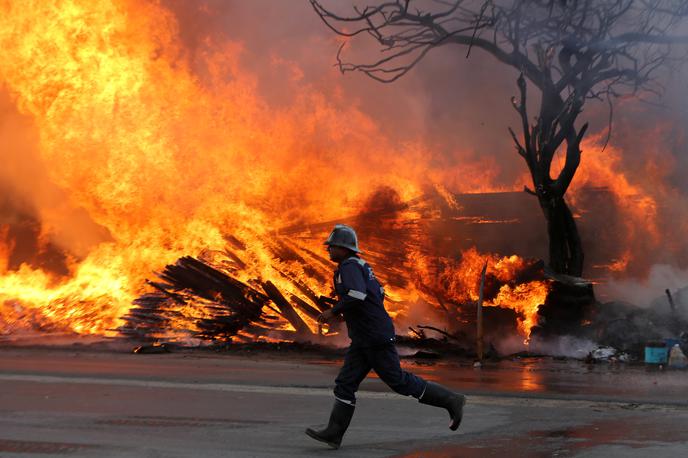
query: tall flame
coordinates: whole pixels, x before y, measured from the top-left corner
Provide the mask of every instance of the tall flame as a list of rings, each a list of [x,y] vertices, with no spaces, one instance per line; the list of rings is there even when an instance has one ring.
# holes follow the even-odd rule
[[[71,0],[16,2],[0,1],[0,45],[4,49],[0,76],[22,112],[32,117],[40,137],[40,153],[52,181],[68,192],[70,206],[85,209],[95,223],[107,229],[112,240],[99,243],[82,259],[72,259],[70,276],[65,282],[42,270],[25,265],[0,277],[0,303],[14,314],[38,311],[55,323],[78,332],[107,333],[140,291],[143,279],[155,268],[207,247],[223,247],[225,234],[235,234],[252,245],[251,274],[281,282],[263,245],[274,229],[300,220],[329,219],[350,213],[369,190],[368,182],[394,186],[406,200],[421,193],[423,153],[416,145],[398,154],[385,142],[373,121],[355,108],[335,108],[321,92],[304,90],[293,105],[280,109],[271,108],[256,92],[256,78],[239,66],[240,45],[229,42],[207,44],[200,71],[193,72],[179,45],[177,24],[172,14],[156,2],[99,0],[95,1]],[[360,170],[363,163],[380,173],[364,176]],[[53,209],[42,208],[43,217]]]

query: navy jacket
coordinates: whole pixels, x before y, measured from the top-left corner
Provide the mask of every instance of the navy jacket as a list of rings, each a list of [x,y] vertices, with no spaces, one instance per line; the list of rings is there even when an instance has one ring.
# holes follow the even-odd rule
[[[395,332],[392,321],[384,307],[384,290],[376,278],[370,266],[363,260],[358,257],[350,257],[340,263],[334,274],[334,287],[339,299],[332,311],[336,314],[342,313],[346,322],[349,336],[353,345],[364,346],[371,346],[385,344],[394,342]]]

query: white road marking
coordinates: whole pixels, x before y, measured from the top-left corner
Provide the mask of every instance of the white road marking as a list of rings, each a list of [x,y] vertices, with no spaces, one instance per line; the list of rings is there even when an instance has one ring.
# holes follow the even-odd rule
[[[298,395],[333,396],[332,390],[327,388],[275,386],[263,385],[251,385],[224,383],[198,383],[155,380],[108,378],[59,376],[47,375],[15,374],[0,373],[0,381],[41,383],[50,384],[77,384],[126,386],[146,388],[185,389],[230,392],[240,392],[266,394],[277,394]],[[398,397],[398,394],[365,391],[360,393],[363,397],[376,398],[385,398]]]
[[[144,388],[198,390],[226,392],[236,392],[279,395],[314,396],[324,396],[333,397],[332,389],[328,388],[233,384],[229,383],[197,383],[134,379],[62,376],[0,373],[0,381],[52,384],[74,384],[126,386]],[[628,402],[569,399],[552,399],[532,397],[469,395],[466,403],[501,406],[515,406],[548,407],[565,406],[571,408],[589,408],[594,406],[605,408],[627,408],[631,405],[634,410],[658,409],[675,410],[687,410],[686,406],[648,403],[632,404]],[[401,396],[393,392],[357,391],[357,397],[364,399],[401,399]]]

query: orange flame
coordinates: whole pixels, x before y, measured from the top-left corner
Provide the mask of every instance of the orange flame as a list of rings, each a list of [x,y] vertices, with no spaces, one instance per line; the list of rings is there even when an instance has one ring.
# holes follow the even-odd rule
[[[42,221],[60,221],[69,209],[83,209],[106,236],[85,253],[76,246],[91,235],[76,226],[71,237],[60,237],[46,224],[40,237],[58,245],[68,256],[69,275],[65,278],[27,263],[14,270],[6,269],[13,246],[6,229],[0,230],[0,333],[50,326],[79,333],[112,334],[151,272],[181,256],[224,247],[228,233],[247,243],[242,260],[247,267],[234,271],[241,281],[270,280],[286,294],[298,294],[282,274],[287,273],[322,295],[330,288],[310,278],[298,261],[277,261],[269,250],[277,228],[356,214],[370,191],[370,183],[393,188],[405,203],[434,188],[452,208],[459,208],[450,192],[520,189],[520,185],[494,185],[499,166],[496,160],[447,166],[445,158],[438,158],[420,144],[395,145],[369,116],[332,95],[300,83],[300,69],[293,65],[294,103],[276,109],[258,94],[257,77],[241,65],[242,45],[208,38],[198,61],[190,62],[180,42],[176,18],[157,2],[126,0],[68,0],[15,2],[0,0],[0,79],[23,114],[31,118],[39,136],[39,153],[51,179],[68,197],[62,207],[44,206],[37,210]],[[476,300],[481,264],[488,259],[491,275],[504,283],[487,305],[513,308],[523,315],[518,327],[526,337],[536,322],[537,306],[544,301],[549,286],[540,280],[516,285],[512,280],[526,262],[520,258],[465,251],[458,265],[449,259],[431,259],[419,249],[420,241],[404,265],[415,279],[389,289],[393,315],[400,314],[427,295],[424,289],[431,284],[458,303]],[[605,160],[584,160],[571,192],[575,202],[577,186],[611,180],[619,203],[643,194],[626,178],[612,172],[618,165],[618,152],[608,147]],[[657,211],[654,200],[640,196],[631,209],[638,219]],[[293,242],[314,252],[321,248],[316,238]],[[394,224],[404,227],[412,220],[433,217],[427,214],[414,214]],[[592,157],[603,155],[591,140],[585,147]],[[313,330],[317,325],[307,317],[302,317]],[[330,268],[314,260],[321,272]],[[443,264],[439,274],[429,266]]]
[[[342,113],[318,93],[304,92],[293,106],[274,111],[257,95],[254,77],[239,67],[240,46],[231,43],[219,46],[209,45],[204,60],[205,82],[192,73],[179,48],[176,21],[170,13],[155,2],[66,0],[53,2],[0,3],[0,44],[5,49],[0,75],[22,112],[32,117],[40,135],[40,155],[49,168],[50,179],[68,192],[71,206],[85,209],[93,220],[108,231],[114,241],[99,243],[85,258],[73,264],[68,281],[59,281],[46,271],[25,266],[0,278],[0,302],[21,304],[77,332],[108,333],[141,290],[142,281],[154,269],[182,255],[224,245],[223,233],[232,233],[249,242],[251,250],[246,277],[259,276],[280,285],[281,279],[261,240],[270,239],[272,230],[298,218],[332,218],[348,210],[362,196],[362,187],[337,179],[342,173],[357,176],[357,163],[365,160],[377,167],[383,162],[360,152],[380,152],[390,147],[374,139],[379,136],[374,122],[354,108]],[[410,173],[375,177],[379,183],[394,185],[406,199],[420,192],[415,179],[421,171],[419,166],[409,167],[422,152],[410,150],[390,166]],[[353,157],[350,166],[330,167],[335,157]],[[334,196],[343,204],[331,206]]]
[[[544,303],[550,288],[546,280],[533,280],[515,284],[514,280],[527,266],[526,261],[518,256],[501,257],[494,254],[481,254],[474,248],[462,252],[459,263],[444,260],[438,276],[434,276],[433,270],[429,268],[427,263],[418,271],[422,272],[420,283],[430,286],[433,291],[442,293],[446,299],[457,304],[475,303],[479,298],[479,287],[482,268],[486,261],[488,265],[487,276],[496,279],[501,285],[495,297],[486,297],[482,305],[514,309],[520,316],[518,320],[518,330],[524,337],[528,338],[532,329],[537,323],[538,307]],[[437,278],[434,283],[431,278]]]

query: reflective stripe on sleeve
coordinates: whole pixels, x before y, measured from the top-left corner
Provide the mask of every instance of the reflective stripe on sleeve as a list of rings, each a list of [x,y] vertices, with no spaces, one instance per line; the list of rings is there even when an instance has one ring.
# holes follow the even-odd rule
[[[335,398],[336,400],[345,404],[347,404],[351,406],[355,406],[355,401],[346,400],[342,398],[335,396]]]
[[[365,293],[359,291],[353,290],[349,290],[348,293],[349,296],[362,301],[363,299],[364,301],[367,296]]]

